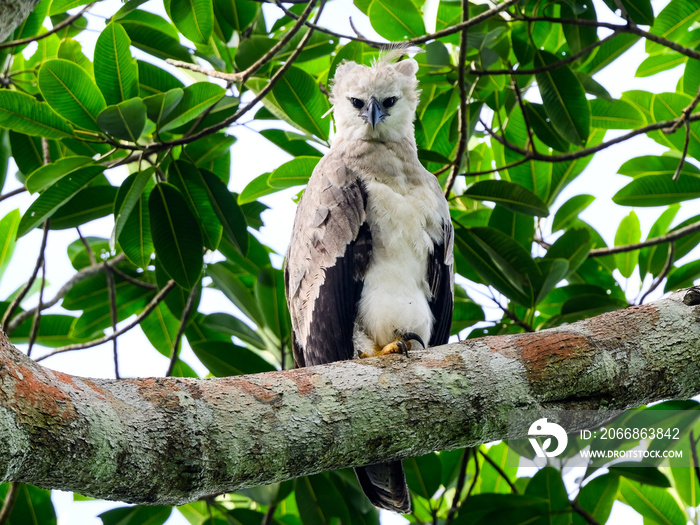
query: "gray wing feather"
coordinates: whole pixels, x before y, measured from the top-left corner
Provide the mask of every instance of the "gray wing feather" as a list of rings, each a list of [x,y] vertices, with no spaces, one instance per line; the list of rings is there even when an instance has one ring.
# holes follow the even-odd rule
[[[295,359],[298,366],[306,366],[353,358],[352,333],[356,311],[356,305],[362,286],[362,279],[371,251],[371,240],[365,212],[366,197],[361,183],[339,158],[329,153],[316,167],[298,207],[285,266],[285,288],[293,326]]]

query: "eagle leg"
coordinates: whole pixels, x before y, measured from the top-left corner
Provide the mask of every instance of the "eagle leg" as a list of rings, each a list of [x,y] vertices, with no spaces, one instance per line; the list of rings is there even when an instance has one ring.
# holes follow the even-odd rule
[[[425,345],[421,337],[412,332],[408,332],[402,334],[393,341],[382,348],[377,347],[375,353],[371,355],[363,352],[358,357],[363,358],[398,353],[408,357],[408,352],[411,348],[411,339],[419,342],[424,349]]]

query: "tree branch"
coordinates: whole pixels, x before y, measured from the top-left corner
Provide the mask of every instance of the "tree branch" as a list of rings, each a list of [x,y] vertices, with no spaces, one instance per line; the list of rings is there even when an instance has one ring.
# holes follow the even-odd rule
[[[636,250],[673,241],[695,232],[700,231],[700,221],[686,226],[677,230],[668,233],[664,235],[633,244],[617,246],[608,248],[595,248],[589,251],[589,257],[601,257],[618,253],[622,253]]]
[[[214,379],[156,378],[114,380],[81,378],[51,371],[30,360],[0,336],[0,481],[21,481],[47,488],[58,488],[100,498],[151,504],[179,504],[205,496],[333,469],[421,455],[431,451],[470,446],[499,439],[524,438],[530,426],[509,427],[509,411],[533,409],[589,409],[597,420],[578,421],[581,429],[602,423],[611,411],[667,398],[688,398],[700,393],[700,305],[693,306],[689,290],[647,305],[631,307],[561,327],[534,333],[481,338],[412,353],[410,359],[399,355],[346,361],[287,371]]]
[[[82,16],[88,10],[93,7],[94,2],[87,5],[77,13],[56,24],[51,29],[40,34],[18,40],[0,43],[0,49],[21,45],[46,38],[70,25]]]

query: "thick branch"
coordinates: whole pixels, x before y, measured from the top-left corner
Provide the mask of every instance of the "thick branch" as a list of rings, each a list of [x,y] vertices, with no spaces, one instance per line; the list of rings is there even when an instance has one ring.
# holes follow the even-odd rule
[[[538,408],[607,410],[621,409],[666,398],[688,398],[700,392],[700,306],[696,296],[688,291],[648,305],[632,307],[562,327],[536,333],[489,337],[412,353],[410,357],[386,356],[287,371],[216,379],[157,378],[114,380],[94,380],[53,372],[28,359],[0,335],[0,481],[22,481],[43,487],[69,490],[101,498],[155,504],[177,504],[210,495],[332,469],[424,454],[430,451],[475,445],[497,439],[523,437],[528,428],[508,431],[509,410]],[[581,425],[592,425],[601,421],[582,421]]]

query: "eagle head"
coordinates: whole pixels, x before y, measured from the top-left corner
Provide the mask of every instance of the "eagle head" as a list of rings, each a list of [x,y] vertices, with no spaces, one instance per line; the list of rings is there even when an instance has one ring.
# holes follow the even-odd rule
[[[349,61],[342,62],[337,68],[332,86],[331,101],[334,106],[334,114],[337,136],[350,140],[398,141],[407,137],[412,137],[414,132],[413,122],[418,101],[417,77],[418,63],[413,59],[407,59],[394,63],[388,58],[377,60],[372,66],[365,66]]]

